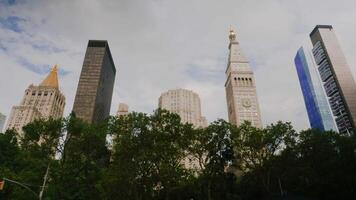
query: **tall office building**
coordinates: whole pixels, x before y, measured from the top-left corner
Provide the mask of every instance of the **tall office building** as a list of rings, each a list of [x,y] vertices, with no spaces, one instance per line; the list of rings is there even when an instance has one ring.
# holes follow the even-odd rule
[[[174,90],[170,90],[166,92],[162,93],[159,99],[159,108],[165,109],[171,112],[175,113],[179,115],[183,123],[188,123],[192,124],[196,127],[207,127],[207,122],[206,118],[201,116],[201,106],[200,99],[198,94],[192,91],[184,89],[176,89]]]
[[[234,31],[230,29],[229,37],[230,41],[229,48],[229,55],[227,67],[226,72],[227,79],[225,84],[227,104],[228,108],[228,112],[229,122],[238,126],[245,121],[250,121],[252,125],[259,128],[262,127],[261,116],[257,97],[256,86],[255,82],[254,75],[249,65],[248,61],[242,53],[240,47],[239,43],[236,39],[236,35]]]
[[[356,115],[356,85],[349,67],[337,39],[332,26],[328,25],[317,25],[310,34],[310,36],[313,46],[313,53],[316,63],[318,66],[318,70],[329,101],[339,132],[343,134],[348,134],[355,133]]]
[[[97,123],[102,121],[109,116],[116,70],[109,47],[108,42],[100,40],[89,40],[85,56],[79,81],[74,103],[73,110],[77,117],[82,119],[90,123]]]
[[[0,133],[3,132],[4,124],[5,126],[6,116],[4,114],[0,113]]]
[[[25,90],[25,93],[20,105],[13,107],[7,124],[7,129],[14,129],[21,135],[23,132],[22,127],[36,119],[45,119],[52,118],[57,119],[62,117],[65,105],[65,99],[64,95],[60,92],[59,87],[57,73],[57,66],[55,65],[51,70],[49,74],[42,82],[39,86],[31,85]]]
[[[294,59],[295,64],[301,88],[303,95],[306,108],[311,128],[315,128],[321,130],[321,131],[330,130],[338,131],[329,105],[328,100],[325,94],[317,68],[313,57],[311,51],[308,47],[304,46],[299,49]]]

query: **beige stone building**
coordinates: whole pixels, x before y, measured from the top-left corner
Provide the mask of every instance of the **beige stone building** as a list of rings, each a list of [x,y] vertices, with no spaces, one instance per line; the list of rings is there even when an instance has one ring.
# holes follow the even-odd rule
[[[0,113],[0,132],[1,134],[5,125],[6,117],[4,114]]]
[[[56,64],[51,70],[51,71],[48,75],[42,82],[39,86],[31,85],[25,90],[24,96],[19,106],[13,106],[7,125],[7,129],[14,129],[21,135],[23,132],[22,127],[36,119],[45,119],[52,118],[57,119],[62,117],[64,109],[65,103],[65,99],[64,95],[60,92],[58,83],[57,70]]]
[[[229,48],[229,55],[227,67],[226,72],[227,79],[225,84],[227,104],[228,108],[228,114],[229,122],[238,126],[245,121],[250,121],[253,126],[258,127],[262,127],[261,116],[257,96],[256,89],[256,85],[253,72],[250,67],[248,61],[242,53],[240,47],[239,43],[236,39],[236,35],[234,31],[230,29],[229,37],[230,41]]]
[[[176,113],[180,116],[182,123],[190,123],[197,127],[207,127],[207,121],[205,117],[202,117],[201,110],[201,104],[200,99],[198,94],[192,91],[184,89],[176,89],[174,90],[170,90],[166,92],[162,93],[159,99],[159,108],[165,109],[171,112]]]
[[[117,114],[115,115],[119,116],[126,115],[129,113],[129,107],[128,105],[124,103],[120,103],[118,109]]]

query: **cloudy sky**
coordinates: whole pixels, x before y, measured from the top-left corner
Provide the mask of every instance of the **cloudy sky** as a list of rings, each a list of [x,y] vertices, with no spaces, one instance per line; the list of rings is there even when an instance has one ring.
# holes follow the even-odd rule
[[[48,72],[51,65],[58,64],[60,68],[60,87],[66,98],[65,116],[71,111],[86,47],[88,39],[103,39],[108,40],[117,70],[111,109],[111,113],[115,113],[120,102],[128,103],[131,110],[150,113],[157,107],[159,94],[169,89],[184,88],[196,91],[201,97],[203,114],[211,121],[220,118],[227,119],[227,110],[224,85],[228,48],[228,32],[230,25],[236,30],[238,40],[255,73],[258,95],[264,125],[278,120],[291,121],[298,130],[308,128],[309,124],[293,60],[297,50],[308,38],[309,34],[316,24],[331,24],[334,28],[354,76],[356,76],[356,0],[296,0],[292,1],[274,0],[146,0],[69,0],[65,1],[29,0],[0,0],[0,112],[9,115],[12,106],[20,103],[25,89],[30,83],[39,84]]]

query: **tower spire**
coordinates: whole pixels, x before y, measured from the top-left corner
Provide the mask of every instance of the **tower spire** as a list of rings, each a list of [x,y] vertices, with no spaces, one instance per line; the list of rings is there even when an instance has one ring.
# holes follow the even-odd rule
[[[229,46],[229,51],[230,49],[229,56],[229,62],[248,62],[241,50],[240,48],[240,44],[239,43],[236,39],[236,33],[230,25],[229,38],[230,41]],[[246,66],[244,66],[248,68],[250,67]]]
[[[236,34],[234,30],[233,30],[231,26],[230,25],[229,38],[231,42],[236,40]]]
[[[58,80],[57,69],[57,65],[53,65],[53,66],[50,72],[47,76],[42,82],[40,85],[41,86],[53,87],[58,88]]]
[[[229,36],[230,41],[229,46],[229,54],[227,66],[227,70],[225,71],[227,79],[225,83],[226,96],[228,111],[229,122],[238,126],[242,124],[245,121],[250,121],[253,126],[258,127],[262,127],[261,118],[257,97],[255,81],[253,73],[246,58],[243,54],[241,50],[239,42],[236,39],[236,34],[234,30],[230,27]]]

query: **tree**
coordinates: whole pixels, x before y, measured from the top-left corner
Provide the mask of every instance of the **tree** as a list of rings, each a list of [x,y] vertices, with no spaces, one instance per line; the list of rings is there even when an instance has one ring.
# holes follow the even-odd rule
[[[356,168],[356,147],[355,136],[350,137],[341,135],[331,131],[324,132],[314,129],[309,129],[300,133],[299,141],[296,147],[293,148],[294,154],[293,164],[294,170],[286,170],[284,181],[289,190],[294,193],[301,193],[313,197],[323,199],[334,199],[338,198],[345,199],[349,199],[355,196],[356,187],[355,186],[356,176],[355,172]],[[290,163],[284,162],[278,165],[286,167]],[[292,153],[288,156],[293,157]]]
[[[106,145],[107,124],[105,122],[101,124],[89,124],[77,118],[73,114],[66,120],[66,125],[67,135],[63,145],[62,156],[57,165],[54,166],[51,175],[53,180],[49,189],[52,193],[51,196],[56,199],[99,199],[100,195],[100,181],[104,172],[108,166],[109,158],[109,152]]]
[[[234,139],[234,148],[237,161],[237,168],[241,170],[245,174],[246,178],[251,180],[258,184],[259,181],[262,187],[267,194],[270,194],[271,182],[271,178],[278,179],[280,177],[271,177],[274,166],[274,161],[285,148],[293,148],[296,144],[296,140],[297,134],[290,123],[277,122],[276,124],[272,124],[263,129],[259,129],[251,126],[250,122],[246,122],[237,129]],[[253,176],[252,178],[247,176]]]
[[[1,177],[0,178],[7,177],[17,177],[16,172],[20,166],[19,167],[20,151],[16,136],[16,132],[12,130],[9,130],[4,133],[0,133],[0,173]],[[6,182],[4,189],[0,194],[0,199],[11,199],[11,198],[14,194],[15,190],[10,187],[9,187]]]
[[[236,127],[221,119],[211,123],[206,129],[195,129],[194,133],[190,139],[190,144],[188,150],[189,154],[194,156],[199,163],[201,170],[195,180],[192,180],[189,186],[184,187],[185,190],[192,191],[192,196],[195,199],[223,199],[236,198],[235,192],[234,192],[236,184],[235,176],[227,171],[234,159],[233,145],[232,141],[234,130]]]
[[[298,134],[289,123],[278,122],[261,129],[253,127],[247,122],[238,127],[223,120],[217,120],[205,128],[195,128],[190,124],[182,124],[178,115],[158,109],[151,116],[144,113],[131,113],[125,116],[111,117],[101,124],[90,124],[76,118],[73,114],[66,119],[52,120],[38,120],[25,126],[22,138],[12,129],[0,135],[0,176],[26,184],[32,190],[38,193],[48,166],[50,167],[44,199],[168,199],[172,200],[179,199],[303,199],[353,199],[356,195],[356,136],[346,136],[330,131],[323,132],[313,129],[302,131]],[[0,199],[38,199],[24,188],[7,182],[0,194]],[[193,168],[185,163],[188,157],[199,168]],[[114,138],[109,149],[108,138]]]
[[[191,125],[186,124],[184,125],[180,123],[180,119],[178,115],[170,113],[167,111],[158,109],[153,115],[149,116],[142,113],[134,113],[116,118],[112,118],[111,125],[111,132],[115,139],[113,148],[112,163],[106,177],[107,182],[104,183],[105,197],[108,199],[113,197],[119,199],[148,199],[167,198],[172,190],[190,178],[190,172],[183,168],[182,161],[185,155],[184,149],[188,146],[187,139],[191,133],[192,129]]]
[[[22,183],[28,185],[30,189],[37,193],[42,189],[38,186],[42,185],[44,175],[49,164],[54,158],[59,138],[62,133],[63,124],[61,119],[57,120],[50,119],[46,121],[42,120],[38,120],[25,126],[23,129],[24,130],[23,137],[21,137],[13,130],[8,131],[3,135],[2,133],[0,138],[4,138],[3,142],[8,144],[0,145],[5,148],[3,152],[7,154],[4,158],[11,159],[12,163],[6,162],[9,164],[4,172],[0,173],[5,177]],[[20,186],[13,183],[6,183],[5,192],[14,199],[37,199],[37,197],[23,187]],[[5,166],[5,162],[1,164],[1,168]],[[20,143],[16,142],[19,137]]]

